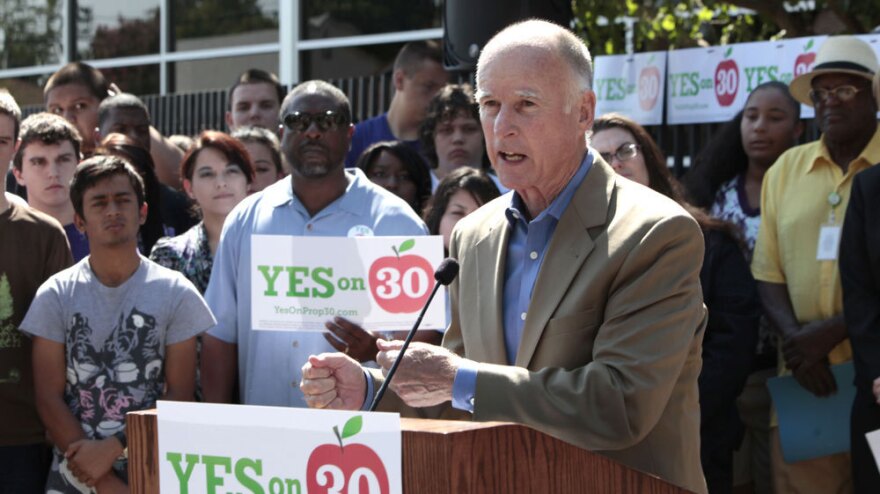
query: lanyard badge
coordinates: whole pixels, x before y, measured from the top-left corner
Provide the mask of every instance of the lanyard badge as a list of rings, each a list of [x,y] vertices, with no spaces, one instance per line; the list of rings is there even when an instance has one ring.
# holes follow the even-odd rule
[[[842,197],[838,192],[834,191],[827,196],[827,201],[831,208],[829,215],[828,222],[820,227],[817,249],[817,260],[822,261],[835,261],[837,260],[840,241],[842,230],[841,226],[837,224],[836,217],[836,208],[842,203]]]

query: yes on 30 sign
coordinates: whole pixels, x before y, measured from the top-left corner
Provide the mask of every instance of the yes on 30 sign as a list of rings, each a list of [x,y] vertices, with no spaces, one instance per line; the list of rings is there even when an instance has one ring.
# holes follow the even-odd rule
[[[259,330],[302,330],[325,331],[324,323],[336,316],[346,317],[367,329],[382,330],[409,329],[428,298],[436,283],[433,274],[443,257],[442,236],[402,237],[309,237],[254,235],[252,239],[251,275],[252,327]],[[446,292],[441,288],[425,315],[421,329],[443,329],[446,325]]]
[[[401,445],[400,419],[398,414],[386,413],[348,412],[273,407],[158,401],[159,490],[163,493],[252,494],[397,494],[402,492]]]

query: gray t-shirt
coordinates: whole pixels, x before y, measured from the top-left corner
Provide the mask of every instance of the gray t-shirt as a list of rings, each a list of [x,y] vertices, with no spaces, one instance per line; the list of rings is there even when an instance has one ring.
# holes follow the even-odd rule
[[[143,258],[138,269],[127,281],[116,287],[105,286],[94,275],[87,258],[49,278],[39,289],[20,327],[22,332],[65,344],[66,370],[65,401],[89,438],[101,440],[125,429],[125,413],[152,407],[165,390],[164,359],[166,346],[189,339],[213,326],[216,322],[206,303],[193,285],[182,275]],[[67,476],[62,456],[57,452],[47,487],[53,486],[66,493],[76,488],[75,479]]]

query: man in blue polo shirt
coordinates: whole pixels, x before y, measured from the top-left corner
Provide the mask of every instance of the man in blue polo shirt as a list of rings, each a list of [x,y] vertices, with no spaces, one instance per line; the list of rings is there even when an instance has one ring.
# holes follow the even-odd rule
[[[430,101],[448,81],[448,75],[442,64],[442,51],[437,41],[417,41],[405,44],[396,57],[393,68],[394,95],[387,112],[357,124],[345,162],[347,167],[354,167],[362,152],[372,144],[383,141],[396,140],[402,141],[421,154],[421,147],[419,141],[419,129],[426,115]]]
[[[251,327],[251,234],[315,236],[398,235],[423,235],[427,233],[425,225],[404,201],[370,182],[360,170],[345,170],[343,161],[353,133],[350,103],[339,89],[323,81],[307,81],[294,88],[282,103],[280,116],[284,126],[281,150],[293,168],[290,179],[280,181],[243,201],[227,217],[216,254],[206,297],[219,323],[203,337],[202,382],[205,401],[232,403],[237,375],[242,403],[281,406],[306,406],[298,386],[302,367],[309,355],[333,350],[321,332],[290,332],[254,331]]]

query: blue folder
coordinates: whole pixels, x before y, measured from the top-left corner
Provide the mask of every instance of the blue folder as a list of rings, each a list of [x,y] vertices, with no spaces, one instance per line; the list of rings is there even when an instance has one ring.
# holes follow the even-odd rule
[[[769,379],[767,383],[777,413],[782,450],[785,461],[789,463],[817,458],[850,450],[850,415],[855,393],[853,363],[849,362],[831,367],[837,386],[837,393],[825,398],[817,397],[805,389],[791,376],[778,377]]]

